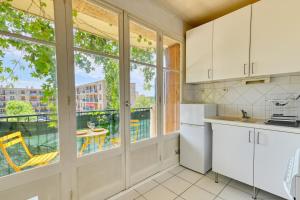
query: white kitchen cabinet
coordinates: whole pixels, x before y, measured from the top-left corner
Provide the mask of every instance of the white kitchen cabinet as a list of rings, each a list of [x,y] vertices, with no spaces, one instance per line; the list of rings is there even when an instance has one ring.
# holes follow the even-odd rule
[[[286,73],[300,72],[300,25],[299,21],[300,17],[300,11],[299,13],[300,4],[300,0],[264,0],[253,4],[252,17],[251,49],[251,76],[270,75]]]
[[[213,74],[214,80],[220,80],[225,79],[247,77],[249,74],[249,62],[250,32],[251,10],[251,6],[247,6],[234,12],[224,16],[214,21],[213,46]]]
[[[213,171],[227,176],[245,183],[249,185],[253,185],[253,165],[254,143],[254,129],[252,128],[240,127],[227,125],[217,124],[212,124],[213,134]]]
[[[191,30],[187,32],[186,39],[186,83],[194,83],[212,80],[212,55],[213,25],[213,21],[208,23]]]
[[[297,148],[300,148],[300,134],[295,134],[283,132],[255,129],[256,139],[255,149],[254,170],[254,183],[255,187],[259,188],[284,198],[288,198],[284,189],[283,182],[288,164],[289,159],[293,156]]]

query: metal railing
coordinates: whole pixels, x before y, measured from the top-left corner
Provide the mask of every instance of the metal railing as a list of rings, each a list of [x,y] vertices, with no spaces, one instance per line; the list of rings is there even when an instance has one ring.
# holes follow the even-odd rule
[[[0,137],[4,136],[17,131],[20,131],[25,140],[26,144],[32,153],[36,155],[42,154],[59,150],[58,149],[58,131],[56,118],[57,118],[56,114],[50,114],[44,114],[27,115],[9,116],[0,116]],[[116,144],[112,144],[112,139],[120,138],[119,125],[119,110],[100,110],[98,111],[93,111],[77,112],[76,121],[77,119],[77,130],[89,128],[87,126],[87,122],[94,122],[97,128],[98,127],[104,128],[108,130],[104,144],[102,148],[107,149],[113,148]],[[138,130],[134,128],[130,128],[131,140],[141,140],[150,138],[150,132],[151,108],[140,108],[131,110],[131,120],[138,120],[139,125]],[[16,164],[21,164],[28,160],[21,145],[15,145],[9,148],[9,154]],[[0,176],[2,176],[14,173],[14,171],[7,163],[0,150]],[[85,151],[84,154],[86,154],[98,151],[98,146],[95,144],[90,144]],[[84,138],[77,138],[77,147],[79,151],[84,141]]]

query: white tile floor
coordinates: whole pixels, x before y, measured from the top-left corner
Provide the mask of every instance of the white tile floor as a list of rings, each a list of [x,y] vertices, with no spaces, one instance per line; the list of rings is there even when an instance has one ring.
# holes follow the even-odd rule
[[[177,166],[153,176],[131,188],[109,199],[110,200],[251,200],[252,192],[252,187],[228,178],[224,176],[219,176],[219,183],[214,183],[214,173],[210,172],[205,175],[200,174],[180,166]],[[260,190],[257,197],[258,200],[282,200],[284,199]]]

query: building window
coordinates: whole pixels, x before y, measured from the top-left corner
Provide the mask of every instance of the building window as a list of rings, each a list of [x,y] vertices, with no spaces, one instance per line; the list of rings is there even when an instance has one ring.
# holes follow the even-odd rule
[[[181,48],[179,42],[168,37],[164,36],[163,39],[163,46],[164,52],[163,56],[164,60],[163,71],[163,105],[164,111],[163,109],[164,115],[164,133],[165,135],[174,133],[179,131],[180,127],[180,77],[181,55]]]

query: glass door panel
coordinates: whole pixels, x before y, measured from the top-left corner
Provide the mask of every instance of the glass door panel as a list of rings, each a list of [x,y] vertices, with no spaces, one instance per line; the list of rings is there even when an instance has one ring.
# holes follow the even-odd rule
[[[53,1],[50,0],[41,4],[33,4],[31,0],[6,0],[0,2],[0,96],[0,177],[30,169],[44,165],[48,165],[59,161],[58,128],[58,117],[56,60],[55,35]],[[38,155],[40,159],[36,159]]]
[[[156,32],[148,28],[133,21],[130,21],[130,95],[130,103],[131,107],[130,122],[130,139],[131,143],[152,138],[157,136],[157,86],[156,45]]]
[[[119,14],[109,10],[89,1],[73,0],[74,44],[75,53],[74,51],[76,103],[77,132],[76,130],[78,156],[111,149],[120,146],[120,134],[119,127],[120,105],[119,60]]]

